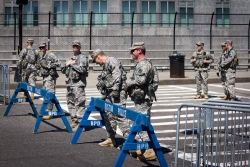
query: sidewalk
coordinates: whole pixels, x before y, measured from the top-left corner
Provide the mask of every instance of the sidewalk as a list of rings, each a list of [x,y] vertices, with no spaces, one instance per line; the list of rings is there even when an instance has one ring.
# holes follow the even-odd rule
[[[185,74],[185,78],[170,78],[170,71],[159,72],[159,81],[160,79],[159,85],[174,85],[191,84],[195,84],[195,72],[193,71],[187,71],[186,69]],[[238,70],[236,73],[236,83],[245,82],[250,82],[250,71],[242,70]],[[99,76],[101,72],[90,72],[88,77],[87,80],[87,87],[96,87],[98,74]],[[208,83],[220,83],[220,78],[215,74],[217,73],[213,70],[209,71],[209,76]],[[56,87],[59,88],[64,88],[65,86],[65,75],[58,71],[59,77],[56,82]],[[17,84],[14,80],[14,73],[13,71],[10,75],[10,89],[14,89],[15,88]],[[42,87],[42,79],[41,77],[37,77],[37,85],[35,86]],[[132,76],[132,72],[128,73],[127,74],[128,81],[130,81],[130,77]]]

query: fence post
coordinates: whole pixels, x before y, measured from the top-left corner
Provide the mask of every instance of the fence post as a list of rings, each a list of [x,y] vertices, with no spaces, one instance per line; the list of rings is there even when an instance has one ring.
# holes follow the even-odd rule
[[[249,60],[250,56],[250,21],[249,19],[248,32],[248,71],[250,68],[249,63],[250,65],[250,58]]]
[[[14,12],[14,51],[16,48],[16,12]]]
[[[90,17],[89,25],[90,29],[90,41],[89,39],[90,43],[90,45],[89,43],[90,47],[90,51],[92,48],[92,17],[93,13],[91,10]]]
[[[210,28],[210,51],[212,48],[212,26],[213,22],[212,24],[213,20],[214,12],[213,12],[211,17]]]
[[[176,18],[177,12],[175,12],[174,23],[173,36],[173,50],[175,50],[175,36],[176,22]]]
[[[131,24],[131,47],[133,43],[133,30],[134,18],[134,14],[135,12],[132,13]]]
[[[48,50],[50,50],[50,27],[51,21],[50,23],[51,17],[51,12],[49,10],[49,19],[48,32]]]

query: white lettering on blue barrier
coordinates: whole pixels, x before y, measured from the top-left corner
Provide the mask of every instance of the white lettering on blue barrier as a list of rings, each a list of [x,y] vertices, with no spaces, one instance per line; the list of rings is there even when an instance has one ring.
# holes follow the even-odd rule
[[[41,95],[41,89],[39,89],[35,88],[35,92],[36,94]]]
[[[105,110],[111,112],[113,112],[113,105],[112,105],[105,103]]]
[[[126,118],[126,110],[119,108],[118,109],[118,115],[122,116],[122,117]]]
[[[24,102],[26,102],[26,99],[24,98],[19,98],[18,101],[19,103]]]
[[[28,85],[27,86],[27,90],[31,92],[32,92],[32,86]]]
[[[58,112],[54,111],[56,112],[48,112],[48,115],[53,116],[54,115],[58,115]]]
[[[100,126],[101,124],[101,122],[99,121],[91,121],[91,126]]]
[[[148,143],[139,143],[141,144],[137,144],[137,150],[146,149],[150,148],[149,147]]]

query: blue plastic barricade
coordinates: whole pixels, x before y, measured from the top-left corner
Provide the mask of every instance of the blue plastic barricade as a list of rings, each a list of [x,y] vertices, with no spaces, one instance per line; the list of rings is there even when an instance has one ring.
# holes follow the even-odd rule
[[[113,114],[121,116],[133,121],[134,121],[134,123],[130,130],[130,133],[127,139],[124,143],[119,155],[114,166],[118,167],[122,166],[123,163],[129,150],[136,150],[153,148],[155,152],[159,162],[161,166],[167,167],[168,166],[161,149],[161,147],[154,132],[154,130],[149,118],[146,114],[142,114],[138,112],[107,102],[102,100],[98,98],[94,98],[92,97],[90,102],[88,106],[85,111],[85,113],[71,141],[71,144],[76,144],[81,134],[84,127],[91,126],[96,126],[100,127],[105,125],[104,119],[104,115],[105,111],[112,112]],[[137,133],[142,131],[146,131],[147,132],[150,139],[150,141],[146,142],[134,142]],[[88,120],[89,117],[92,111],[99,111],[101,116],[102,120]]]
[[[4,114],[4,116],[7,116],[13,104],[14,103],[29,102],[30,105],[35,116],[37,117],[34,129],[34,133],[37,133],[38,130],[43,116],[47,116],[60,117],[65,125],[68,131],[68,132],[72,132],[72,128],[71,128],[67,119],[54,93],[28,84],[24,82],[20,82],[17,86],[12,96]],[[38,113],[34,104],[30,96],[29,92],[32,92],[37,94],[43,97],[44,99],[41,107],[39,113]],[[51,104],[52,102],[55,106],[57,110],[58,111],[53,111],[49,112],[45,111],[48,104]],[[27,98],[17,98],[17,94],[20,92],[23,92]]]

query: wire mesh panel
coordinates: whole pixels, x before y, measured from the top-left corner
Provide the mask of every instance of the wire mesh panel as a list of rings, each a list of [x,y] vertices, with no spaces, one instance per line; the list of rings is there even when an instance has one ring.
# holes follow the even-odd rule
[[[179,106],[177,120],[177,131],[176,135],[177,139],[175,154],[175,162],[172,163],[172,166],[237,166],[248,166],[250,159],[249,148],[250,140],[249,136],[250,132],[250,103],[245,103],[237,102],[234,104],[229,103],[207,102],[201,105],[185,104]]]

